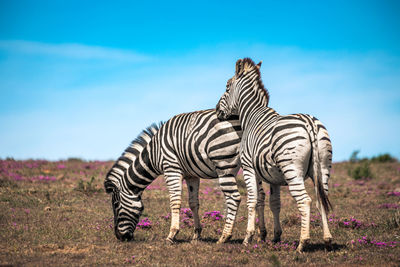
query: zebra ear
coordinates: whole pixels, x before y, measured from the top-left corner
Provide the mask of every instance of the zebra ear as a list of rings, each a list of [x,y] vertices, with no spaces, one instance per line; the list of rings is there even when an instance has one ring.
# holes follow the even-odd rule
[[[243,69],[243,64],[242,59],[238,59],[240,60],[237,60],[236,64],[235,73],[236,76],[240,75]]]
[[[261,60],[256,66],[259,70],[260,69],[262,62]]]
[[[104,185],[106,193],[109,193],[107,194],[111,193],[117,189],[117,187],[112,181],[108,180],[107,179],[104,183]]]

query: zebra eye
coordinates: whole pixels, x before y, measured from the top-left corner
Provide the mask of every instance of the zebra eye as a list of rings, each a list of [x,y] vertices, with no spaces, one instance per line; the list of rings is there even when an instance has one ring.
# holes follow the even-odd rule
[[[118,192],[115,192],[114,190],[112,198],[112,203],[114,206],[118,206],[119,204],[119,197]]]

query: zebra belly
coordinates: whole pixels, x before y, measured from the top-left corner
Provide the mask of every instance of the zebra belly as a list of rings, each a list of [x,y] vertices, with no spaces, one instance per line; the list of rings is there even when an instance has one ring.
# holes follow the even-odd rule
[[[256,157],[253,157],[253,165],[256,172],[257,177],[262,179],[265,182],[276,185],[287,185],[283,174],[279,167],[271,160],[269,151],[267,150],[266,150],[259,153],[258,152]]]
[[[263,173],[262,175],[262,179],[266,182],[270,184],[279,185],[284,186],[282,185],[287,185],[285,178],[283,174],[278,167],[269,165],[265,168]]]
[[[194,170],[193,166],[193,162],[183,161],[182,163],[181,161],[182,167],[184,171],[185,176],[197,177],[205,179],[214,179],[218,177],[218,175],[211,161],[207,156],[205,158],[202,154],[201,160],[198,157],[195,161],[197,162],[197,166],[203,166]]]

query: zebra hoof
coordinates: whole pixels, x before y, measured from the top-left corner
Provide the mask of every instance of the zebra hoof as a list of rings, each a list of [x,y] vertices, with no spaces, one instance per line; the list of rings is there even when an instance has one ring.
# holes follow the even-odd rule
[[[264,242],[266,241],[267,231],[260,231],[258,239],[259,242]]]
[[[231,239],[232,235],[228,235],[230,236],[221,236],[219,240],[218,239],[217,244],[220,244],[225,243],[229,241]]]
[[[166,237],[166,241],[167,243],[172,245],[176,243],[174,239],[168,237],[167,239]]]
[[[245,246],[248,246],[252,241],[252,236],[246,236],[243,242],[244,247]]]
[[[325,245],[325,249],[329,251],[331,251],[333,249],[332,244],[332,238],[324,238]]]
[[[201,236],[202,228],[198,228],[194,230],[194,233],[192,237],[191,242],[193,242],[197,240],[200,240],[201,238]]]
[[[331,245],[332,241],[333,238],[331,237],[327,237],[329,238],[324,238],[325,245]]]
[[[304,246],[305,248],[304,244],[300,243],[299,244],[296,250],[297,253],[302,254],[304,253]]]
[[[303,253],[305,248],[309,241],[309,239],[303,239],[305,240],[301,240],[296,250],[296,252],[300,253],[301,254]]]
[[[298,245],[298,248],[296,250],[297,253],[301,254],[305,253],[303,251],[303,248],[300,248]]]
[[[280,229],[278,230],[274,230],[274,237],[273,242],[276,243],[281,241],[282,230]]]
[[[277,243],[281,241],[281,238],[279,237],[275,237],[272,241],[273,243]]]

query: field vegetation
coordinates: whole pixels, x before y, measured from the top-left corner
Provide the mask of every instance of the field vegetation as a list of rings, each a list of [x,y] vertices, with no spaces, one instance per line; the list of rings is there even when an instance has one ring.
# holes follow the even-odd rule
[[[282,187],[282,203],[281,218],[283,233],[281,243],[255,241],[245,248],[241,243],[245,235],[246,223],[246,193],[241,175],[239,181],[242,200],[232,240],[225,244],[216,244],[223,226],[224,198],[215,181],[202,180],[200,190],[200,212],[203,226],[202,241],[191,243],[190,239],[193,232],[193,220],[187,201],[187,191],[185,187],[181,216],[181,227],[177,244],[171,245],[165,241],[169,231],[170,220],[169,197],[162,176],[148,187],[143,196],[145,209],[135,234],[135,242],[122,242],[117,240],[113,232],[113,217],[110,197],[103,190],[103,180],[113,162],[85,161],[74,159],[54,162],[41,160],[18,161],[11,159],[0,160],[0,265],[43,265],[61,266],[94,265],[149,265],[172,266],[178,265],[205,266],[237,266],[241,265],[274,266],[287,265],[306,266],[331,264],[336,265],[355,265],[400,266],[400,163],[389,155],[376,157],[372,159],[358,159],[357,154],[348,161],[333,164],[329,196],[334,209],[329,215],[329,225],[334,239],[332,247],[327,249],[323,243],[320,217],[313,202],[311,221],[311,242],[302,255],[295,252],[300,232],[300,216],[295,204],[286,187]],[[268,240],[272,240],[272,216],[267,201],[265,210],[268,233]],[[307,181],[308,192],[315,201],[311,182]],[[265,191],[269,193],[269,187],[265,185]]]

